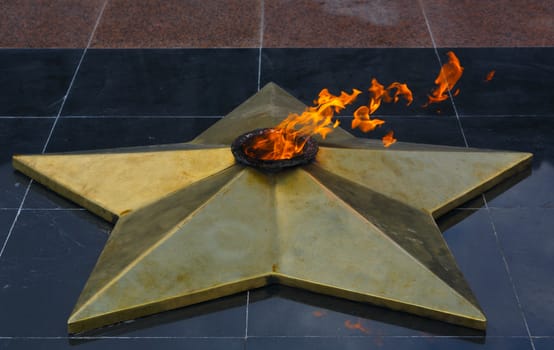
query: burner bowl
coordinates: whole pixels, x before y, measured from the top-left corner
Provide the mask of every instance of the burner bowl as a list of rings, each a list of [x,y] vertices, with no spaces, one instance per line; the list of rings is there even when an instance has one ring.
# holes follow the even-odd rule
[[[283,169],[311,163],[315,158],[318,151],[318,142],[309,136],[301,154],[290,159],[276,160],[264,160],[255,158],[248,155],[244,152],[244,146],[249,144],[256,137],[264,135],[273,131],[275,129],[269,128],[262,128],[253,130],[241,135],[234,140],[231,146],[232,153],[238,163],[271,172],[277,172]]]

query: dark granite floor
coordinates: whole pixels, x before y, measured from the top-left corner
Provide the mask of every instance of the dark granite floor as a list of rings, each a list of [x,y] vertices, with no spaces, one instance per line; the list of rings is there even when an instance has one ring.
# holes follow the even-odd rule
[[[89,1],[26,1],[4,1],[0,5],[0,122],[0,349],[126,348],[291,349],[554,349],[554,83],[554,7],[543,1],[512,2],[394,1],[365,3],[352,1]],[[54,194],[13,170],[9,161],[13,153],[40,153],[179,142],[192,139],[267,83],[274,81],[307,104],[322,89],[366,89],[373,76],[384,82],[407,81],[416,98],[412,106],[385,105],[378,113],[401,141],[534,152],[532,173],[462,206],[439,220],[444,236],[490,322],[484,333],[370,306],[283,287],[269,287],[71,337],[66,332],[66,320],[113,226]],[[448,49],[454,51],[465,68],[458,96],[425,109],[422,105]],[[484,77],[494,69],[495,77],[487,82]],[[383,136],[378,131],[368,137]]]

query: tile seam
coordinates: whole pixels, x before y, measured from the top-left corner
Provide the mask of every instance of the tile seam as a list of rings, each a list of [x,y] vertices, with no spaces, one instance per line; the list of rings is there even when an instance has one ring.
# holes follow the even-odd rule
[[[481,194],[484,202],[485,209],[486,209],[496,242],[499,251],[504,264],[505,269],[508,275],[512,289],[526,329],[528,339],[530,343],[532,350],[535,350],[534,342],[522,307],[520,301],[510,269],[503,250],[501,246],[494,222],[492,217],[490,208],[484,194]],[[423,0],[418,0],[421,9],[430,35],[432,40],[434,50],[440,65],[442,68],[442,63],[429,21],[424,7]],[[455,113],[457,122],[466,147],[469,148],[469,144],[466,137],[458,110],[457,109],[451,90],[448,88],[448,92],[451,103]]]
[[[493,218],[492,213],[484,194],[482,195],[484,202],[489,218],[492,230],[496,241],[497,247],[501,255],[503,262],[506,273],[507,272],[508,276],[512,289],[513,294],[520,312],[532,349],[535,350],[535,346],[533,338],[531,334],[530,330],[525,313],[523,309],[511,271],[503,249],[500,240]]]
[[[22,208],[26,198],[28,194],[33,181],[29,180],[24,194],[16,214],[8,231],[8,233],[6,237],[0,250],[0,262],[9,240],[12,234],[19,217],[22,211]]]
[[[250,295],[250,291],[247,291],[246,299],[246,303],[245,322],[245,334],[244,338],[245,340],[249,338],[248,333],[249,313],[249,309]]]
[[[90,45],[92,38],[97,27],[108,0],[105,0],[98,16],[97,20],[93,29],[86,48],[84,49],[80,59],[78,63],[65,95],[63,96],[63,100],[56,117],[53,123],[44,145],[40,154],[44,154],[46,150],[49,143],[66,101],[81,64],[86,54],[87,50]],[[0,250],[0,258],[1,258],[5,250],[10,239],[16,224],[22,211],[26,199],[31,187],[33,183],[32,178],[28,183],[24,194],[15,217],[11,225],[7,235]]]
[[[438,49],[434,37],[429,20],[428,19],[423,2],[423,0],[418,0],[419,5],[423,15],[433,46],[434,51],[439,63],[439,67],[442,67],[443,64],[439,54]],[[464,131],[462,125],[460,118],[452,93],[450,89],[448,89],[448,93],[458,124],[466,148],[469,147],[467,139]]]
[[[42,150],[43,155],[45,153],[59,119],[71,90],[78,74],[82,63],[91,44],[96,31],[106,6],[109,0],[105,0],[101,8],[98,16],[94,26],[92,30],[88,40],[87,45],[84,49],[73,75],[65,95],[63,96],[63,100],[52,127]]]

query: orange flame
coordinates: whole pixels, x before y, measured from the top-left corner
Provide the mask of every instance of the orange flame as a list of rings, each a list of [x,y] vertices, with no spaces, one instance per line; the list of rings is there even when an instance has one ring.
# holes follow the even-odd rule
[[[334,113],[338,113],[354,101],[361,92],[355,88],[351,94],[342,91],[340,95],[336,96],[332,94],[325,88],[319,94],[318,100],[314,101],[315,106],[309,107],[301,114],[292,113],[269,133],[265,135],[254,138],[250,144],[244,147],[244,151],[248,156],[264,160],[271,160],[290,159],[302,153],[302,150],[309,136],[315,135],[319,135],[323,138],[341,123],[337,120],[333,121]]]
[[[370,118],[370,109],[366,106],[360,106],[354,113],[354,118],[352,121],[351,126],[353,129],[358,128],[365,133],[373,130],[377,127],[385,123],[383,120],[377,118],[373,119]]]
[[[485,82],[490,82],[493,78],[495,74],[495,70],[490,70],[492,71],[488,72],[485,78]]]
[[[393,131],[389,131],[382,139],[383,145],[388,148],[390,145],[394,144],[397,140],[398,139],[394,138],[394,134]]]
[[[399,98],[403,97],[408,101],[407,105],[411,104],[413,100],[413,96],[411,91],[406,84],[395,82],[391,84],[386,88],[373,77],[371,86],[368,90],[370,94],[369,106],[360,106],[354,113],[354,118],[352,121],[351,126],[353,129],[358,128],[363,132],[368,132],[385,123],[382,119],[371,119],[370,115],[374,113],[380,106],[382,101],[389,103],[392,102],[398,102]],[[393,96],[390,95],[392,89],[396,89],[396,90]]]
[[[301,114],[291,113],[285,120],[265,134],[256,137],[247,145],[243,147],[244,153],[250,157],[262,160],[277,160],[290,159],[301,154],[304,146],[310,136],[318,135],[325,139],[327,135],[340,125],[339,120],[333,120],[334,116],[356,100],[361,91],[354,89],[351,94],[342,91],[339,96],[333,95],[325,88],[319,94],[318,99],[314,101],[314,106],[308,108]],[[382,119],[370,119],[371,114],[379,108],[382,102],[398,102],[401,97],[407,100],[407,105],[412,104],[413,98],[412,93],[406,84],[395,82],[391,84],[386,88],[375,79],[372,79],[372,85],[368,90],[370,94],[369,106],[360,106],[354,113],[354,118],[351,124],[352,128],[358,128],[363,132],[368,132],[385,123]],[[386,148],[396,141],[391,132],[382,139]]]
[[[448,98],[448,92],[452,90],[462,75],[464,68],[460,64],[459,60],[453,52],[449,51],[447,54],[449,61],[442,66],[438,76],[435,80],[435,84],[438,85],[428,96],[428,102],[423,106],[425,107],[432,103],[442,102]],[[460,92],[459,88],[453,95],[455,96]]]

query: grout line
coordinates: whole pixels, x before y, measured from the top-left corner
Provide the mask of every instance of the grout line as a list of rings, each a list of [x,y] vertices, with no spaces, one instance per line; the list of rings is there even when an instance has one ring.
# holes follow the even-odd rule
[[[102,6],[86,46],[84,49],[80,59],[74,73],[67,90],[65,95],[63,96],[63,100],[59,110],[44,146],[41,152],[44,154],[51,139],[54,130],[57,124],[66,102],[82,63],[91,44],[96,30],[103,14],[105,8],[109,0],[105,0]]]
[[[261,71],[262,57],[263,39],[264,35],[265,19],[265,1],[261,0],[261,9],[260,30],[259,47],[258,68],[258,75],[257,88],[258,92],[260,90],[261,80]]]
[[[486,199],[484,193],[482,195],[484,202],[489,218],[498,249],[501,255],[504,265],[506,271],[511,285],[516,302],[523,320],[530,343],[533,350],[535,350],[535,346],[526,317],[517,292],[510,268],[508,263],[497,232],[492,215],[492,212],[489,207]]]
[[[13,220],[7,235],[0,250],[0,258],[1,258],[6,248],[8,242],[12,234],[14,229],[22,210],[23,205],[28,194],[30,190],[30,188],[33,182],[34,181],[30,180],[27,186],[24,194],[16,214]]]
[[[418,0],[419,5],[423,15],[428,31],[430,35],[434,51],[437,58],[439,62],[441,68],[443,64],[438,51],[437,47],[431,27],[430,23],[426,14],[424,6],[422,0]],[[467,139],[464,131],[462,125],[458,111],[454,101],[454,100],[450,87],[448,90],[449,97],[456,116],[457,120],[466,149],[469,147]]]
[[[246,307],[245,324],[245,334],[244,339],[246,340],[248,337],[248,332],[249,314],[249,309],[250,295],[250,291],[247,291]]]

